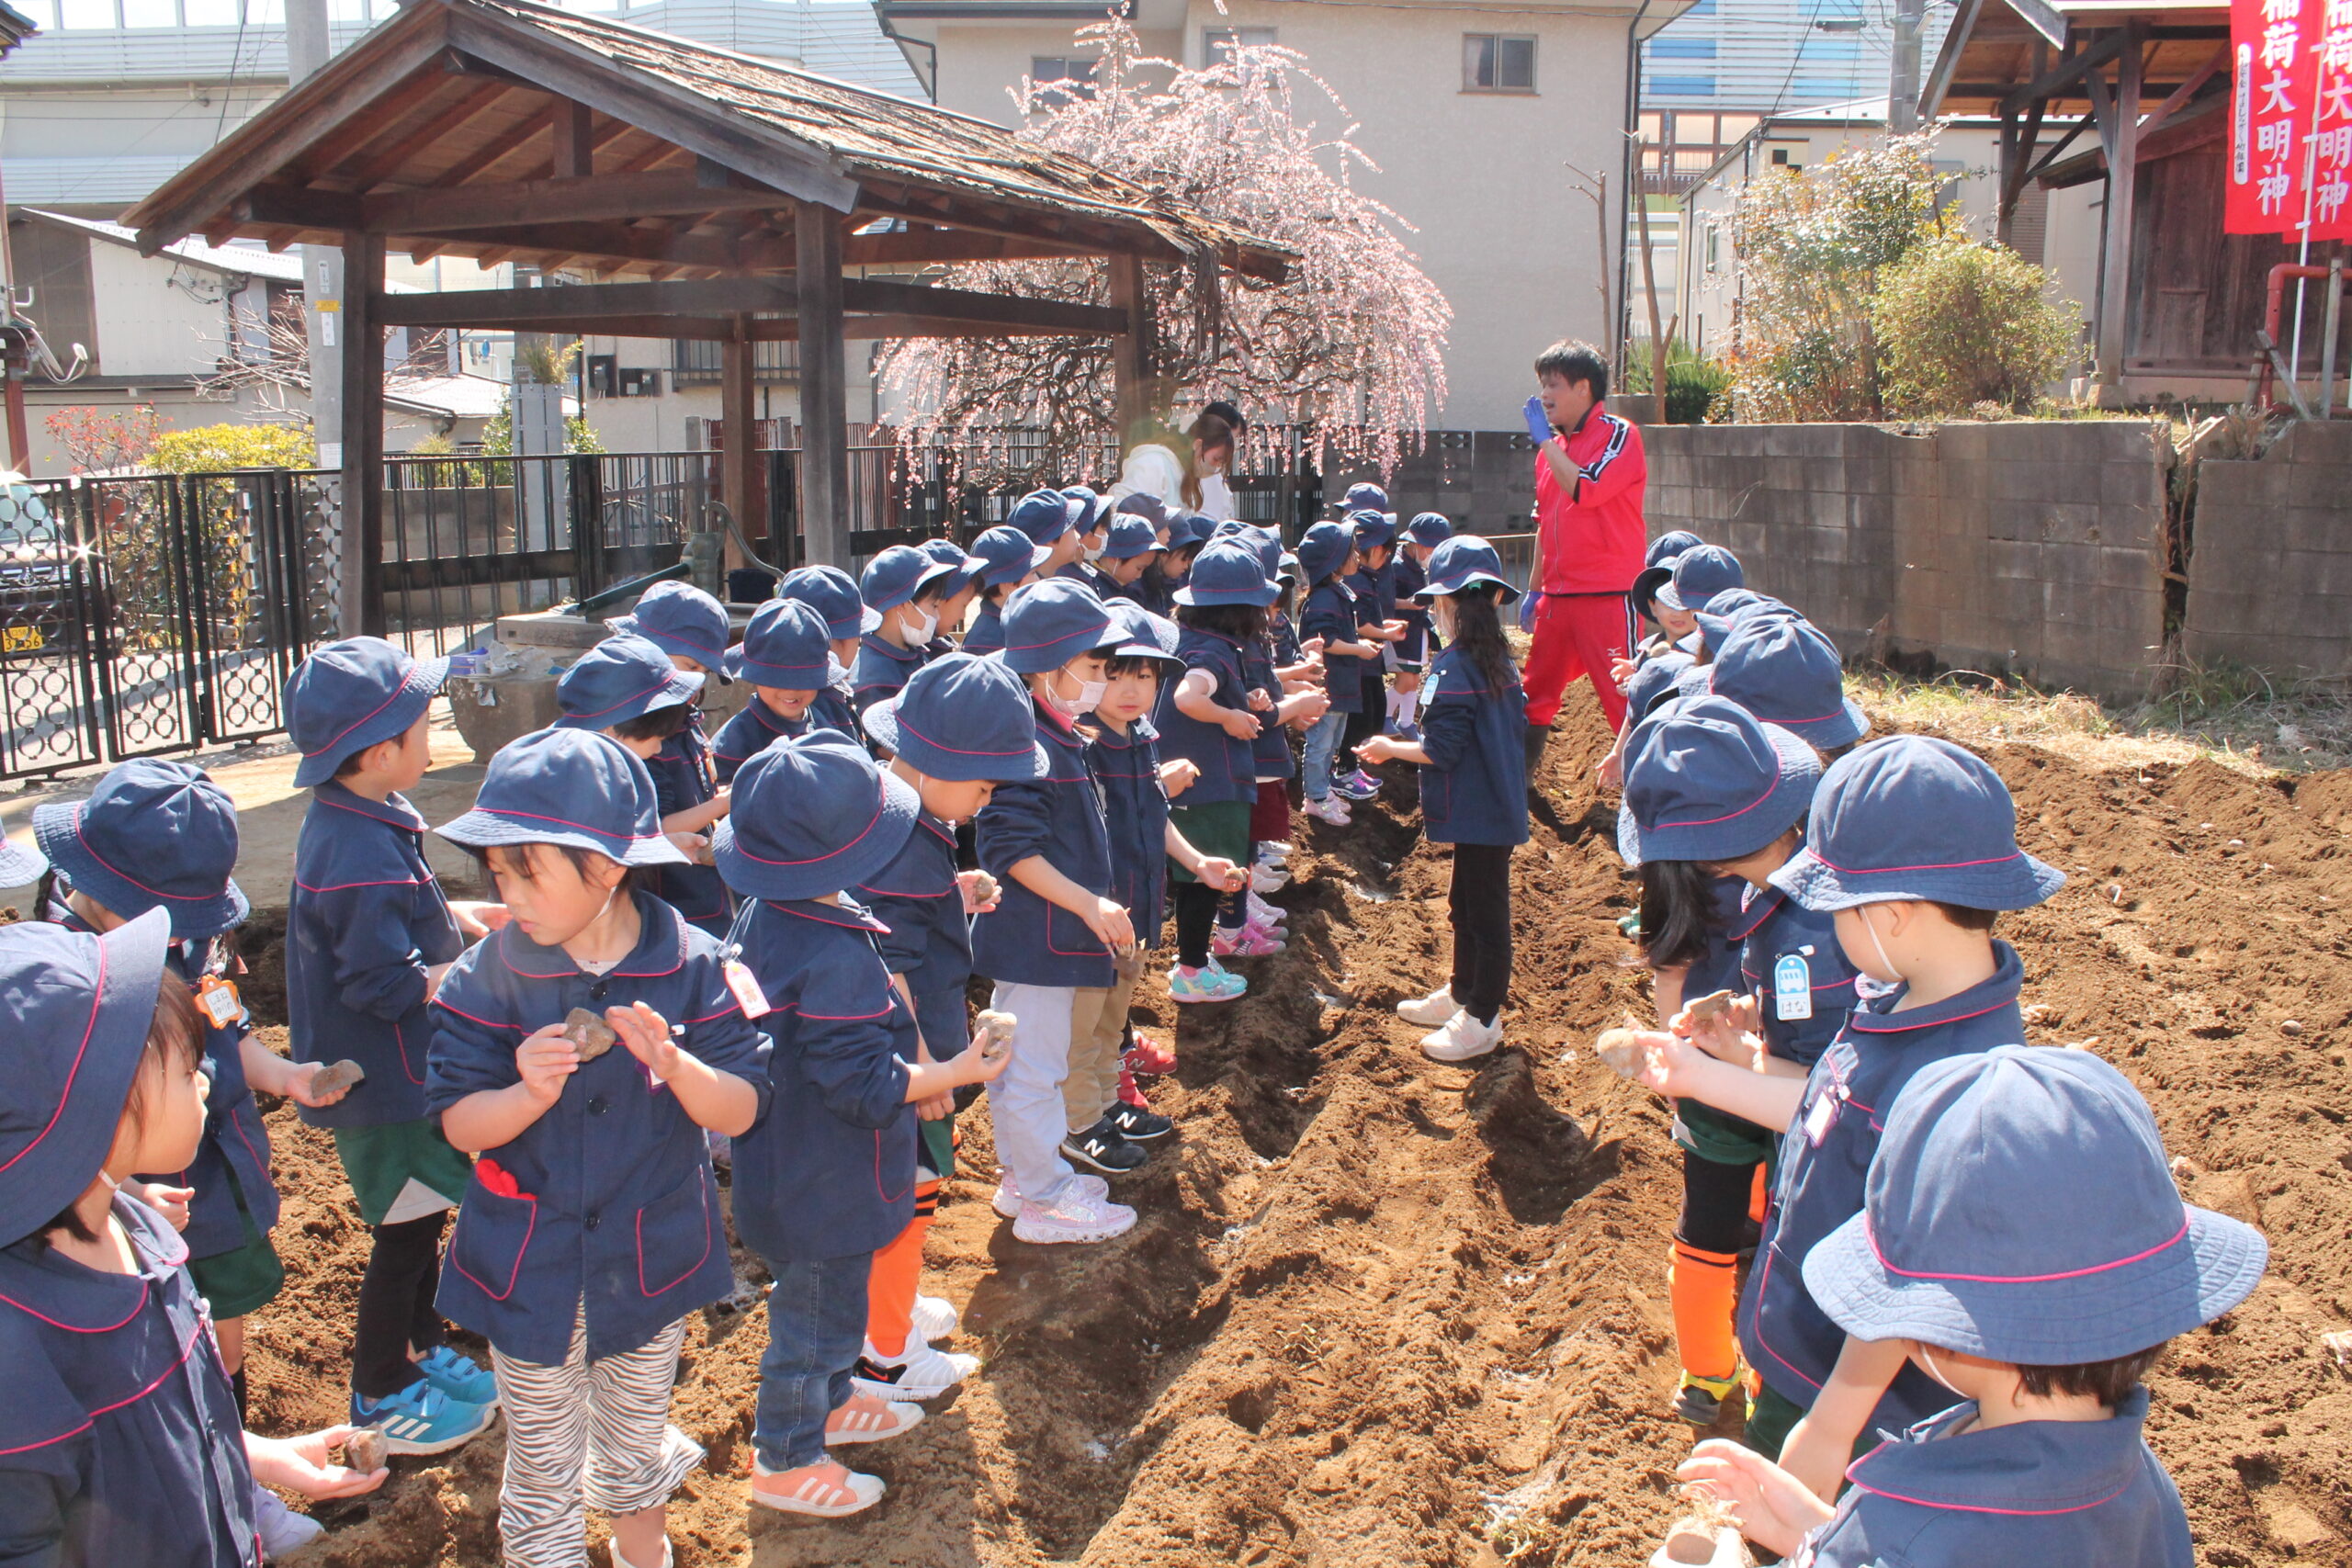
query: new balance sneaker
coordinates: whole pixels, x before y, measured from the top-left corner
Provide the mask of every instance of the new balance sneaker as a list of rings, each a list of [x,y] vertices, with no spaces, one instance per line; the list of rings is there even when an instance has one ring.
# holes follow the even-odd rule
[[[999,1185],[991,1198],[991,1207],[1003,1218],[1011,1220],[1018,1217],[1023,1200],[1013,1174],[1008,1169],[1001,1174]],[[1069,1179],[1065,1190],[1077,1192],[1093,1201],[1108,1201],[1109,1182],[1101,1177],[1077,1171]]]
[[[1451,993],[1450,983],[1426,997],[1399,1002],[1396,1007],[1396,1014],[1407,1022],[1426,1028],[1442,1025],[1460,1009]]]
[[[1272,931],[1287,923],[1290,912],[1285,908],[1269,904],[1253,891],[1244,894],[1246,919]]]
[[[1290,880],[1289,874],[1279,862],[1261,861],[1253,865],[1250,877],[1250,890],[1252,896],[1277,891],[1287,886]]]
[[[1720,1417],[1723,1403],[1738,1382],[1736,1376],[1718,1380],[1702,1377],[1685,1371],[1670,1406],[1673,1416],[1698,1427],[1712,1427]]]
[[[1104,1121],[1113,1126],[1125,1138],[1132,1141],[1147,1141],[1160,1138],[1173,1131],[1175,1124],[1171,1119],[1134,1102],[1120,1100],[1106,1113]]]
[[[1379,794],[1379,784],[1359,770],[1353,773],[1335,778],[1332,792],[1349,801],[1364,801]]]
[[[434,1387],[453,1401],[494,1407],[498,1403],[498,1389],[493,1372],[445,1344],[415,1361],[416,1368]]]
[[[883,1441],[906,1433],[922,1421],[925,1413],[919,1405],[899,1400],[885,1399],[855,1392],[844,1404],[834,1410],[826,1424],[824,1435],[827,1447]]]
[[[433,1455],[458,1448],[488,1428],[495,1416],[495,1407],[452,1401],[423,1377],[399,1393],[371,1403],[354,1393],[351,1403],[351,1425],[374,1427],[383,1434],[388,1450],[397,1454]]]
[[[1501,1043],[1502,1036],[1498,1014],[1494,1021],[1482,1023],[1471,1018],[1465,1009],[1457,1010],[1444,1024],[1421,1039],[1422,1053],[1431,1059],[1442,1062],[1457,1062],[1472,1059],[1490,1053]]]
[[[1122,1175],[1131,1172],[1148,1161],[1149,1153],[1125,1137],[1106,1115],[1088,1129],[1067,1135],[1059,1146],[1064,1157],[1109,1175]]]
[[[868,1339],[853,1374],[853,1391],[884,1401],[926,1401],[940,1396],[978,1370],[981,1360],[973,1355],[938,1351],[923,1342],[919,1333],[910,1334],[903,1352],[896,1357],[883,1356]]]
[[[1142,1077],[1163,1076],[1172,1072],[1176,1065],[1176,1056],[1172,1043],[1164,1043],[1137,1032],[1134,1036],[1134,1045],[1124,1055],[1123,1065],[1129,1073]]]
[[[1169,986],[1170,1001],[1180,1004],[1224,1002],[1238,998],[1246,992],[1246,982],[1242,976],[1212,965],[1191,969],[1178,964],[1170,974]]]
[[[910,1316],[913,1332],[931,1344],[954,1337],[960,1325],[960,1315],[953,1303],[942,1298],[919,1293],[915,1298]]]
[[[1214,956],[1254,957],[1270,955],[1283,952],[1286,944],[1278,935],[1254,921],[1247,920],[1238,928],[1216,927],[1213,936],[1211,950]]]
[[[1335,794],[1307,799],[1303,808],[1305,815],[1327,825],[1344,826],[1351,824],[1351,817],[1346,801]]]
[[[1068,1184],[1050,1204],[1024,1199],[1012,1230],[1016,1239],[1034,1244],[1089,1244],[1110,1240],[1133,1228],[1136,1215],[1132,1208],[1082,1195],[1074,1185]]]
[[[750,1495],[753,1503],[778,1511],[818,1517],[838,1517],[861,1512],[879,1501],[887,1487],[879,1477],[855,1472],[831,1460],[782,1472],[772,1472],[756,1461]]]

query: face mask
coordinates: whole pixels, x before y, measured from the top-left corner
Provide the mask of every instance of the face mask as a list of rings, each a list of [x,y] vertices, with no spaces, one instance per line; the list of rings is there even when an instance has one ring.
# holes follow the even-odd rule
[[[1887,974],[1899,976],[1901,972],[1889,956],[1874,924],[1868,919],[1862,908],[1857,908],[1857,917],[1864,925],[1869,935],[1874,951]]]
[[[1104,550],[1102,547],[1081,545],[1080,558],[1088,564],[1093,564],[1101,560]]]
[[[1047,701],[1065,716],[1074,717],[1091,711],[1099,705],[1107,689],[1108,682],[1078,680],[1079,693],[1075,698],[1066,700],[1057,693],[1051,681],[1046,684],[1045,692]],[[1058,674],[1069,674],[1066,667]]]
[[[905,613],[912,618],[901,622],[911,641],[918,643],[927,642],[934,634],[938,622],[937,615],[925,613],[910,604]]]
[[[1924,1369],[1934,1381],[1956,1394],[1962,1393],[1936,1368],[1932,1354],[1926,1345],[1920,1343],[1917,1347],[1917,1357]]]

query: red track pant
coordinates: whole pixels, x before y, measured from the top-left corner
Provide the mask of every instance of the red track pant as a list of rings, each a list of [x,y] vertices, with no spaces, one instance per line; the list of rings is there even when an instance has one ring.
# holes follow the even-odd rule
[[[1580,675],[1589,677],[1611,733],[1621,728],[1625,713],[1625,700],[1611,678],[1611,660],[1624,656],[1632,644],[1631,611],[1624,593],[1544,594],[1532,633],[1532,648],[1521,679],[1527,698],[1526,717],[1531,726],[1549,726],[1555,717],[1566,687]]]

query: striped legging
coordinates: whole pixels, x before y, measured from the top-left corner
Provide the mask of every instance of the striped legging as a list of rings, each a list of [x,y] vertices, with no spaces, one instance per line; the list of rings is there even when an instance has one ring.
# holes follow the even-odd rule
[[[585,1506],[617,1516],[665,1503],[705,1450],[666,1419],[686,1325],[681,1318],[637,1350],[588,1360],[583,1305],[562,1365],[522,1361],[492,1349],[507,1435],[500,1507],[500,1530],[505,1568],[586,1568]]]

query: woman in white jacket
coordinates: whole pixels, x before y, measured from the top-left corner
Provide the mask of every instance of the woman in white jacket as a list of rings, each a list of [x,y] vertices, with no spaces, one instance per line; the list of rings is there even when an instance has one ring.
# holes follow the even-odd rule
[[[1188,433],[1172,432],[1137,445],[1126,454],[1119,480],[1109,492],[1114,502],[1130,494],[1149,493],[1172,509],[1202,513],[1219,522],[1238,515],[1227,480],[1237,449],[1237,430],[1243,422],[1232,403],[1215,402],[1196,415]]]

